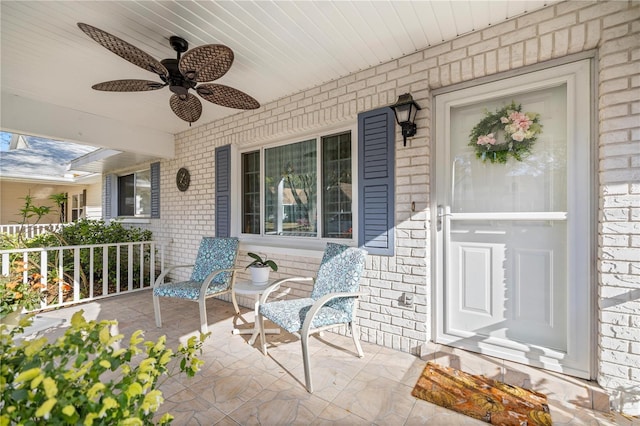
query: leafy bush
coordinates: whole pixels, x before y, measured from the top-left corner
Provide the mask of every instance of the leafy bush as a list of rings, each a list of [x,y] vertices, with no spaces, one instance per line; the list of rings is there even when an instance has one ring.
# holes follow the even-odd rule
[[[29,341],[15,342],[15,338],[22,328],[18,326],[7,333],[4,325],[0,325],[0,425],[17,424],[33,425],[40,424],[79,424],[89,426],[95,424],[144,425],[154,424],[153,417],[163,400],[161,391],[157,390],[158,380],[162,375],[172,375],[176,368],[191,377],[198,371],[203,362],[194,355],[201,349],[207,334],[189,338],[186,345],[180,345],[177,354],[165,346],[166,339],[163,335],[157,342],[143,340],[141,330],[134,332],[130,338],[128,346],[122,344],[123,335],[111,336],[110,328],[116,321],[86,321],[80,310],[72,316],[70,327],[64,335],[51,344],[45,337]],[[160,425],[172,422],[172,416],[167,413],[159,421]],[[27,325],[29,320],[23,320],[21,326]]]
[[[22,276],[24,269],[22,265],[17,268],[12,268],[12,274],[9,276],[0,276],[0,319],[16,311],[39,309],[45,293],[40,290],[44,287],[39,281],[40,277],[38,274],[29,275],[27,281],[23,281]],[[15,262],[22,264],[24,262]]]
[[[113,221],[107,224],[102,220],[81,219],[63,227],[60,232],[51,232],[42,234],[35,237],[26,242],[26,247],[48,247],[70,245],[78,245],[101,244],[125,242],[148,241],[152,240],[152,233],[151,231],[133,227],[129,228],[124,226],[119,222]]]

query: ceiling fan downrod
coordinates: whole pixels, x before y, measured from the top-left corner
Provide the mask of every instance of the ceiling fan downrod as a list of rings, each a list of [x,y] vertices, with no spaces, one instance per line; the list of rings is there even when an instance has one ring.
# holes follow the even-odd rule
[[[161,61],[170,74],[166,80],[169,85],[170,90],[184,100],[186,97],[189,89],[194,89],[197,83],[183,76],[179,69],[179,62],[182,54],[188,50],[188,42],[183,38],[176,36],[171,36],[169,39],[170,46],[177,52],[177,59],[165,59]]]

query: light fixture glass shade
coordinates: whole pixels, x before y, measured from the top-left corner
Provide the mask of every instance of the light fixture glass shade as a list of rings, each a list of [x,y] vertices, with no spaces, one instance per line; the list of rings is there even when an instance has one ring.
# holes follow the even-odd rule
[[[402,129],[402,133],[404,140],[404,144],[406,147],[406,138],[415,135],[416,131],[415,119],[417,111],[421,109],[408,92],[407,94],[400,95],[396,103],[390,106],[394,111],[397,123]]]

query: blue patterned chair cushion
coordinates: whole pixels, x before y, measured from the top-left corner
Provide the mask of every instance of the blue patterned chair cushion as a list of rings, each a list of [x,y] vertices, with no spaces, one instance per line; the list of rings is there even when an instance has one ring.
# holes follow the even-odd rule
[[[325,295],[330,293],[341,292],[358,292],[360,279],[365,266],[366,252],[364,250],[334,243],[328,243],[325,250],[311,295],[312,299],[316,300]],[[354,298],[339,298],[328,302],[327,306],[337,309],[351,315],[353,308]]]
[[[266,303],[260,306],[260,313],[267,318],[290,333],[297,332],[301,329],[308,312],[315,300],[311,298],[298,299],[279,301]],[[324,306],[317,313],[312,323],[311,328],[315,328],[327,325],[347,323],[351,322],[351,315],[343,311],[332,308],[328,306]]]
[[[216,270],[223,269],[233,268],[236,260],[238,250],[239,242],[237,238],[225,238],[203,237],[200,246],[196,260],[191,274],[190,281],[202,283],[206,277]],[[225,284],[229,282],[231,275],[229,271],[216,276],[211,284]]]
[[[169,297],[195,300],[199,300],[200,288],[203,282],[190,281],[163,284],[153,289],[154,296]],[[218,283],[212,282],[207,289],[207,295],[214,294],[226,290],[228,283]]]

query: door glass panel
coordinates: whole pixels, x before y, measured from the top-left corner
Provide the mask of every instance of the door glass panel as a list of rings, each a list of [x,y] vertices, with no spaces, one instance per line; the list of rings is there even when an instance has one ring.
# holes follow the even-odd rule
[[[452,213],[508,212],[562,212],[567,210],[567,142],[566,125],[567,121],[566,92],[566,84],[557,87],[518,95],[515,101],[522,104],[522,112],[533,112],[541,114],[540,122],[543,126],[542,132],[534,143],[531,154],[521,162],[510,157],[506,164],[485,162],[476,157],[474,148],[468,145],[470,141],[469,132],[484,116],[486,112],[493,113],[511,103],[514,99],[510,97],[476,103],[451,109],[451,131],[452,185],[451,189],[452,200],[451,209]]]

